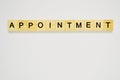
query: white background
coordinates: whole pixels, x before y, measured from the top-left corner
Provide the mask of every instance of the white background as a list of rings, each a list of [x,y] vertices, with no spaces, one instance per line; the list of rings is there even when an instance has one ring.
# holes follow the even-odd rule
[[[120,80],[120,8],[120,1],[118,0],[0,0],[0,80]],[[33,33],[9,33],[7,27],[8,27],[7,23],[9,19],[31,19],[35,20],[42,19],[80,19],[78,20],[85,19],[113,19],[114,21],[114,28],[113,32],[108,33],[96,32],[66,32],[68,33],[62,32],[51,32],[43,33],[45,32]]]

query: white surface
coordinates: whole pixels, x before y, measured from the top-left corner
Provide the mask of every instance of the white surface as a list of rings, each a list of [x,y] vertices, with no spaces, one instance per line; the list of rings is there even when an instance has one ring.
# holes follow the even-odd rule
[[[120,1],[118,0],[0,0],[0,80],[120,80],[120,9],[119,11],[120,5]],[[113,19],[114,21],[114,28],[113,32],[109,33],[97,33],[93,32],[89,33],[88,32],[60,33],[51,33],[9,33],[7,30],[7,23],[8,19],[91,19]]]

